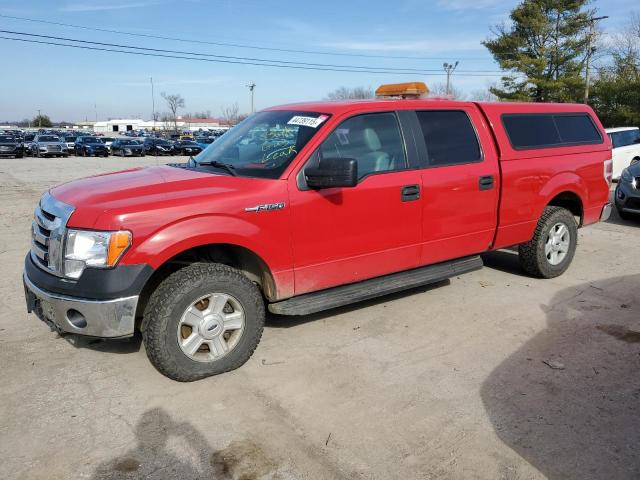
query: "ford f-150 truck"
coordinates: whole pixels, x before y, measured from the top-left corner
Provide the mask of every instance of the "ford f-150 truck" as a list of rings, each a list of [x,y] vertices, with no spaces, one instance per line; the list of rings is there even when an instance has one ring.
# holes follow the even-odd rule
[[[107,338],[126,337],[141,332],[149,359],[160,372],[175,380],[190,381],[236,369],[249,359],[260,341],[267,309],[276,314],[303,315],[438,281],[482,267],[481,252],[517,246],[523,270],[536,277],[553,278],[567,270],[576,252],[578,228],[608,218],[612,144],[589,106],[569,104],[480,103],[412,98],[386,98],[377,100],[303,103],[265,109],[239,124],[187,163],[141,168],[87,178],[58,186],[43,194],[34,216],[31,249],[25,260],[24,282],[28,309],[60,332]],[[403,93],[402,86],[385,91]]]

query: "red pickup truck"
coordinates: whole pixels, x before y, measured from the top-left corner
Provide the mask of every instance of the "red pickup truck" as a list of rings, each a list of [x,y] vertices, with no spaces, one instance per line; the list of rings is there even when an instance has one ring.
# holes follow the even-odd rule
[[[43,195],[35,211],[31,249],[25,260],[24,282],[28,308],[60,332],[107,338],[125,337],[141,331],[149,359],[160,372],[174,380],[189,381],[235,369],[248,360],[261,339],[266,309],[276,314],[303,315],[442,280],[482,267],[481,252],[517,246],[523,269],[531,275],[551,279],[568,269],[577,247],[577,228],[606,219],[610,213],[611,143],[589,106],[568,104],[478,103],[441,100],[395,98],[360,101],[305,103],[270,108],[250,116],[187,163],[135,169],[83,179],[55,187]]]

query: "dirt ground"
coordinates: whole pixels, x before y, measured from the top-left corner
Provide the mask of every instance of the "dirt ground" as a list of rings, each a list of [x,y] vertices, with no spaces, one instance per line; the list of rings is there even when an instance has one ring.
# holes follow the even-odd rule
[[[238,371],[190,384],[176,383],[158,374],[147,360],[140,341],[94,342],[56,335],[25,309],[21,276],[32,214],[40,194],[50,186],[81,176],[157,162],[153,159],[0,159],[0,469],[1,479],[304,479],[640,479],[640,222],[623,222],[615,214],[609,222],[581,230],[578,251],[571,269],[555,280],[536,280],[523,275],[512,252],[485,254],[485,269],[447,282],[300,319],[270,316],[260,345],[251,360]]]

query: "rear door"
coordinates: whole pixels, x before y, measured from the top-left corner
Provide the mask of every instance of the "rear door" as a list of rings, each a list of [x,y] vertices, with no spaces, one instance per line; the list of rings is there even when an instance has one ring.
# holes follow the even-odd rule
[[[422,245],[420,257],[421,264],[428,264],[479,253],[488,250],[493,241],[497,224],[497,215],[500,186],[500,178],[497,153],[487,123],[474,105],[463,105],[444,109],[416,111],[417,129],[416,139],[424,167],[421,173],[422,197]]]
[[[295,266],[295,293],[300,294],[413,268],[418,265],[421,234],[420,170],[411,169],[401,128],[395,111],[355,115],[340,123],[312,155],[305,166],[316,165],[320,158],[355,158],[358,163],[359,181],[356,187],[313,190],[308,188],[304,182],[304,166],[297,176],[291,176],[289,185],[292,216],[293,250]],[[415,149],[410,156],[415,162]]]

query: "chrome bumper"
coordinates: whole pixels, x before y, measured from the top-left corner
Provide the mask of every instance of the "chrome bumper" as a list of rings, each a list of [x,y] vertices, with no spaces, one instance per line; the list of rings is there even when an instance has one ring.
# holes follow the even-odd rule
[[[612,210],[612,203],[608,203],[604,205],[601,215],[600,220],[600,221],[604,222],[608,220],[611,214]]]
[[[65,296],[47,292],[40,289],[33,284],[25,274],[23,278],[28,313],[34,312],[42,320],[48,323],[60,332],[71,333],[82,335],[107,338],[124,337],[133,335],[134,331],[136,309],[139,296],[133,296],[109,300],[92,300]]]

